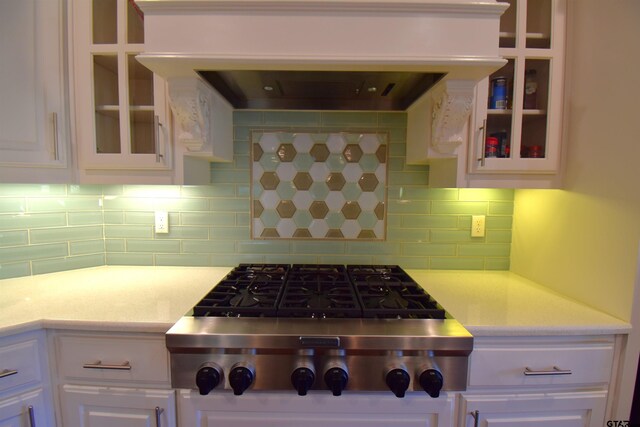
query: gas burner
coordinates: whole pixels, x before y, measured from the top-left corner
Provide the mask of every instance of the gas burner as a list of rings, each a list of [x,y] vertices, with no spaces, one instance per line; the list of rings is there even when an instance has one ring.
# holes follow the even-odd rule
[[[339,317],[360,317],[361,313],[357,298],[350,283],[342,281],[330,281],[326,282],[316,281],[290,280],[287,285],[278,308],[278,315],[288,317],[334,318]]]
[[[374,308],[397,309],[405,309],[409,306],[409,302],[396,290],[392,290],[388,287],[380,287],[376,289],[371,289],[370,293],[374,297],[369,299],[366,308]]]
[[[363,317],[394,318],[445,319],[445,311],[420,287],[414,282],[390,282],[372,284],[363,281],[356,283],[357,292],[363,307]]]
[[[248,279],[254,279],[263,281],[284,280],[289,269],[289,265],[279,264],[241,264],[233,270],[228,277],[234,277]]]

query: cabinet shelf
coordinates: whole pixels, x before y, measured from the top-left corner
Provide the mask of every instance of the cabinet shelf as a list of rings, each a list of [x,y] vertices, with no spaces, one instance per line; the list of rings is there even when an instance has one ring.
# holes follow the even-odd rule
[[[525,35],[526,39],[533,40],[550,40],[550,37],[551,38],[549,34],[534,32],[527,32]],[[515,39],[516,37],[516,33],[514,32],[500,32],[498,36],[502,39]]]
[[[509,116],[513,114],[513,109],[488,109],[487,114],[494,116]],[[522,114],[526,116],[545,116],[548,112],[544,109],[523,109]]]
[[[543,109],[524,109],[523,111],[523,115],[528,116],[545,116],[547,113],[547,111]]]

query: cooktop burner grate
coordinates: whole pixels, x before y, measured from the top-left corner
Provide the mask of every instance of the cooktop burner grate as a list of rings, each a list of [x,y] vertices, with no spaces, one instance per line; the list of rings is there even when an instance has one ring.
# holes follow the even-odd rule
[[[388,265],[356,265],[348,266],[324,264],[239,264],[194,307],[194,316],[259,317],[340,318],[388,318],[445,319],[445,312],[400,266]]]
[[[194,316],[210,316],[233,317],[245,316],[250,317],[275,317],[277,313],[277,307],[289,267],[289,265],[242,264],[231,272],[206,295],[194,308]]]
[[[303,265],[292,266],[278,310],[279,316],[290,317],[331,318],[361,317],[361,309],[353,287],[350,281],[344,266],[338,265]]]

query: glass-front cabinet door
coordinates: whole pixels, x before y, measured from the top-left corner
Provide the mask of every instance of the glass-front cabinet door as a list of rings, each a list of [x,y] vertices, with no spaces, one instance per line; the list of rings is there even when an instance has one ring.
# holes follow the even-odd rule
[[[476,109],[473,120],[471,155],[469,159],[470,173],[556,173],[559,167],[562,124],[565,26],[565,0],[505,0],[511,5],[502,17],[500,27],[500,53],[507,61],[506,65],[481,82],[476,89]]]
[[[167,169],[170,164],[169,130],[165,119],[167,110],[164,82],[143,66],[134,57],[143,50],[144,38],[144,17],[132,0],[75,0],[72,8],[74,55],[76,125],[81,169]]]

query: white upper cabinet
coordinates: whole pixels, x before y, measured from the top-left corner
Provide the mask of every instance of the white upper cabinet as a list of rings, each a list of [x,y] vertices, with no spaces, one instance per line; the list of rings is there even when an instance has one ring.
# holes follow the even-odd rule
[[[476,107],[471,119],[470,144],[468,149],[467,186],[526,187],[558,187],[561,164],[566,12],[566,2],[562,0],[505,0],[511,5],[500,19],[500,53],[508,61],[506,65],[478,84],[476,91]]]
[[[68,128],[68,116],[66,108],[64,22],[65,1],[60,0],[2,0],[0,4],[0,86],[0,175],[0,182],[66,182],[71,180]]]
[[[70,48],[72,53],[71,70],[73,74],[73,113],[79,165],[80,182],[149,183],[173,183],[172,152],[165,82],[137,61],[135,56],[143,50],[144,42],[143,15],[134,2],[126,0],[74,0],[71,5]]]

